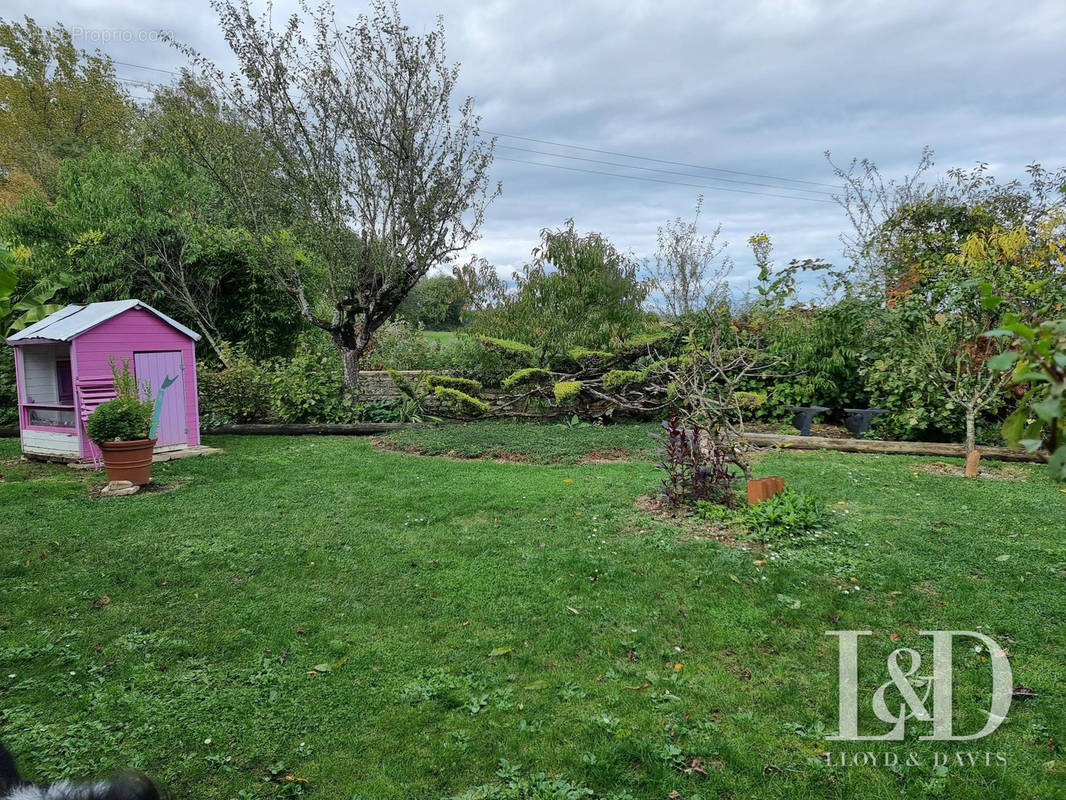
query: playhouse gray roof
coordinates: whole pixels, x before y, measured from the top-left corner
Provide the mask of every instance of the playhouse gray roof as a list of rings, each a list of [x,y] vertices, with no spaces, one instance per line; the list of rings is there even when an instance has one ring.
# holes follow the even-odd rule
[[[128,310],[138,308],[150,312],[171,326],[197,341],[201,338],[199,334],[143,302],[136,299],[69,305],[18,332],[7,338],[8,344],[17,344],[21,341],[44,339],[54,341],[70,341],[92,328]]]

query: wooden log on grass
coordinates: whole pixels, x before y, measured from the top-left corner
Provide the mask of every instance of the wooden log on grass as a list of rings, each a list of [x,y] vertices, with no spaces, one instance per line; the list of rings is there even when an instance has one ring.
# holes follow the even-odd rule
[[[840,439],[825,437],[762,433],[743,433],[744,438],[756,446],[780,446],[787,449],[824,450],[873,454],[883,454],[965,458],[967,454],[965,445],[952,443],[911,442],[859,439]],[[1011,462],[1044,463],[1049,458],[1046,451],[1029,452],[1025,450],[1002,447],[985,447],[980,450],[983,459]]]
[[[249,424],[221,425],[203,429],[201,433],[211,435],[318,435],[360,436],[373,435],[413,426],[406,423],[365,423],[343,424]]]

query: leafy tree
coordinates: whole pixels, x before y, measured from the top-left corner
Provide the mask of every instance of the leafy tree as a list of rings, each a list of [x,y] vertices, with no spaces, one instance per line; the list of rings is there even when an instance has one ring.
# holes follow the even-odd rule
[[[845,256],[851,261],[855,281],[861,289],[877,294],[892,304],[907,296],[925,294],[928,302],[936,304],[934,285],[947,286],[943,272],[950,256],[957,256],[970,236],[981,231],[1023,229],[1032,234],[1062,201],[1062,189],[1066,184],[1066,170],[1051,172],[1036,163],[1028,167],[1028,183],[1017,180],[999,184],[989,172],[987,163],[970,169],[949,169],[945,178],[930,180],[927,176],[934,166],[932,150],[925,148],[914,172],[898,180],[885,177],[876,165],[868,160],[854,161],[845,169],[830,162],[844,189],[837,199],[852,224],[852,231],[841,236]]]
[[[991,368],[990,359],[995,353],[992,347],[981,335],[994,322],[988,313],[968,315],[958,314],[941,316],[940,321],[928,322],[923,330],[914,332],[913,343],[917,364],[926,371],[927,378],[933,382],[943,394],[947,406],[962,409],[964,416],[966,449],[969,454],[976,448],[976,421],[982,412],[1000,407],[1004,403],[1003,391],[1008,383],[1007,377]]]
[[[92,54],[76,49],[69,31],[60,24],[47,31],[28,16],[22,23],[0,20],[0,58],[5,66],[0,78],[0,180],[5,204],[10,204],[36,186],[52,197],[56,189],[62,159],[80,157],[94,147],[119,151],[131,141],[138,112],[118,82],[111,59],[98,51]]]
[[[419,324],[431,330],[453,329],[459,325],[464,299],[462,284],[454,277],[449,275],[438,275],[423,278],[418,282],[397,309],[397,315],[415,325]]]
[[[81,159],[66,161],[59,177],[54,204],[36,195],[26,199],[4,216],[5,227],[34,250],[35,269],[43,275],[74,274],[67,293],[78,302],[140,297],[183,320],[201,333],[220,359],[225,360],[221,340],[248,340],[250,352],[263,354],[285,349],[283,341],[293,337],[298,318],[288,298],[260,273],[252,259],[246,231],[230,224],[225,199],[201,171],[173,156],[139,156],[133,152],[117,154],[95,150]]]
[[[506,300],[506,287],[493,266],[484,258],[475,256],[467,263],[453,267],[453,275],[460,284],[460,292],[464,299],[466,309],[476,312],[500,305]]]
[[[239,63],[239,72],[229,76],[189,47],[179,48],[193,59],[211,93],[200,93],[196,120],[184,130],[189,153],[225,188],[240,219],[261,245],[261,256],[308,322],[328,332],[342,355],[346,389],[357,386],[360,359],[372,337],[430,268],[445,264],[477,238],[487,204],[494,196],[488,189],[493,143],[478,138],[478,120],[469,97],[454,116],[451,102],[459,71],[445,59],[443,23],[423,35],[412,34],[402,23],[395,3],[374,0],[371,16],[360,15],[351,26],[341,27],[329,2],[275,27],[269,15],[256,18],[247,0],[213,0],[223,33]],[[294,257],[306,250],[306,262]]]
[[[61,305],[48,303],[69,278],[65,276],[59,276],[55,279],[38,283],[16,300],[16,292],[19,281],[18,259],[15,251],[0,241],[0,340],[60,309]]]
[[[646,264],[650,275],[649,286],[653,306],[660,316],[674,318],[692,313],[726,299],[727,287],[725,280],[733,266],[731,258],[723,254],[729,242],[720,241],[721,223],[708,234],[700,235],[698,226],[703,200],[702,194],[697,201],[694,218],[689,222],[677,217],[658,228],[658,248],[654,258]]]
[[[1042,446],[1050,453],[1049,468],[1054,480],[1066,481],[1066,443],[1063,432],[1066,421],[1066,319],[1044,321],[1031,328],[1016,313],[1007,313],[1000,329],[989,331],[988,336],[1007,339],[1014,347],[994,357],[990,366],[1004,372],[1013,383],[1027,389],[1019,407],[1005,422],[1003,430],[1005,438],[1013,446],[1021,445],[1032,451]],[[989,308],[997,308],[1002,298],[988,295]]]
[[[487,333],[532,345],[539,350],[542,364],[559,358],[575,347],[605,350],[623,342],[643,327],[644,313],[641,307],[647,293],[647,287],[640,281],[636,261],[618,250],[600,233],[578,234],[571,219],[561,229],[542,229],[540,245],[533,250],[533,261],[514,276],[518,288],[495,313],[484,317],[478,324]]]

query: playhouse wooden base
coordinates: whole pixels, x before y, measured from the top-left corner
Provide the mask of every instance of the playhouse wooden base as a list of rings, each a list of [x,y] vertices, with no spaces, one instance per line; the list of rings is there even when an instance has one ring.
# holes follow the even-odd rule
[[[157,449],[153,456],[153,463],[157,463],[194,457],[218,454],[223,452],[222,448],[216,448],[198,445],[193,446],[174,448]],[[41,454],[30,452],[23,452],[23,458],[32,461],[46,463],[64,464],[73,469],[84,470],[96,470],[98,465],[90,461],[84,461],[76,456],[67,456],[51,454]]]

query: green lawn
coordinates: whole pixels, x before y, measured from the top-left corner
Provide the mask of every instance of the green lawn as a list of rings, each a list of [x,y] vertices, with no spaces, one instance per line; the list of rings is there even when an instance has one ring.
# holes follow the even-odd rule
[[[383,442],[391,448],[416,451],[427,455],[444,455],[460,458],[489,458],[524,461],[541,464],[620,459],[633,460],[650,460],[655,456],[658,445],[648,432],[656,430],[653,426],[631,425],[600,426],[587,423],[567,424],[517,424],[512,422],[487,421],[467,424],[450,423],[432,427],[400,429],[383,438]]]
[[[219,437],[225,455],[156,465],[155,480],[178,488],[124,499],[90,500],[89,489],[102,478],[62,468],[18,465],[16,441],[0,440],[0,736],[34,776],[97,773],[132,764],[160,777],[182,798],[436,798],[455,795],[532,800],[585,797],[544,788],[498,788],[539,773],[615,798],[734,798],[1061,797],[1066,786],[1066,625],[1066,496],[1036,468],[1012,467],[1007,480],[967,480],[928,473],[922,459],[819,453],[765,455],[756,472],[784,475],[790,486],[819,495],[832,509],[831,533],[806,546],[772,552],[725,545],[653,518],[633,506],[659,479],[649,461],[542,464],[448,459],[381,451],[364,438]],[[873,630],[861,663],[868,697],[884,680],[887,653],[900,645],[929,650],[919,629],[982,630],[1009,646],[1016,683],[1034,688],[1038,697],[1016,703],[999,731],[981,742],[919,743],[928,726],[912,724],[905,743],[864,742],[833,750],[1000,752],[1006,767],[829,768],[820,758],[837,723],[837,655],[829,629]],[[646,430],[502,426],[405,431],[405,446],[482,439],[486,451],[548,453],[539,459],[578,462],[581,450],[638,449]],[[957,650],[955,695],[960,729],[979,729],[988,669],[979,653]]]

